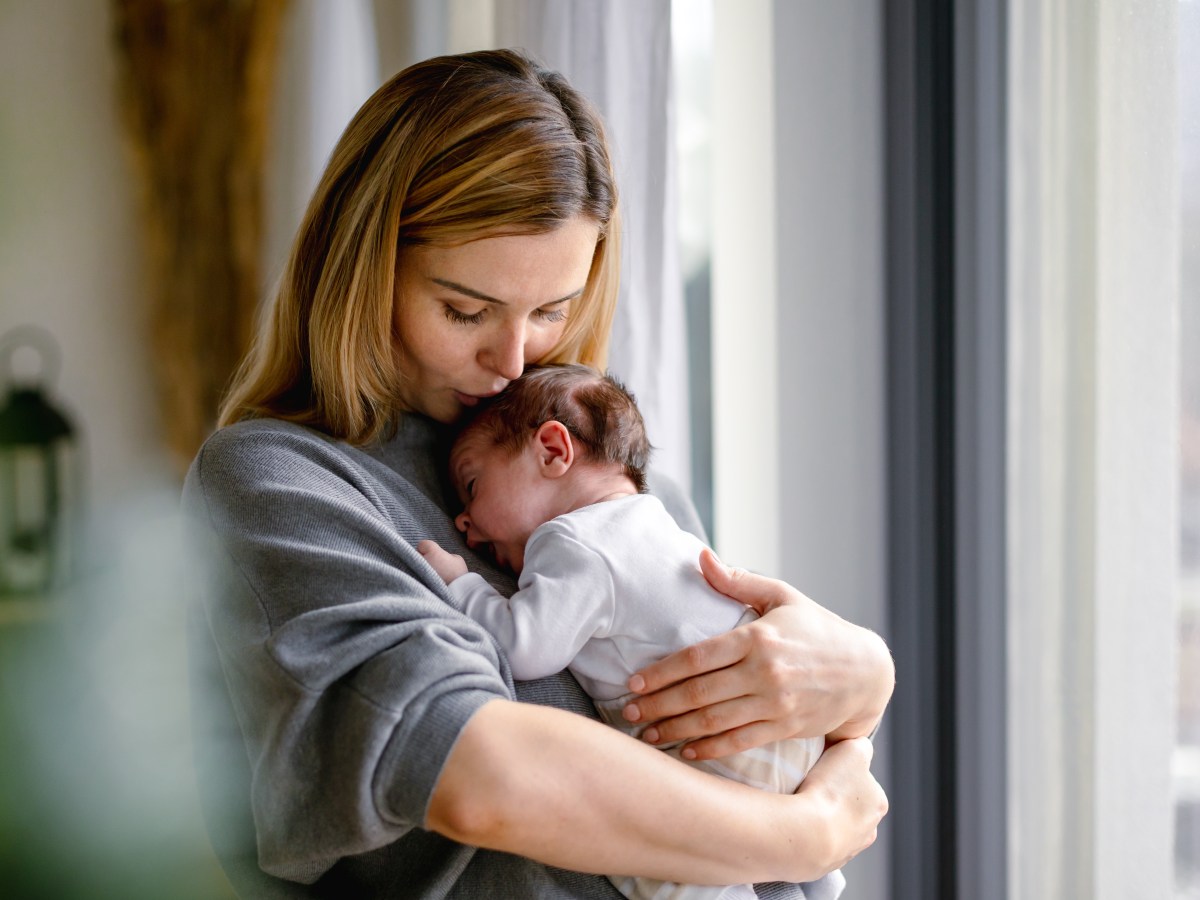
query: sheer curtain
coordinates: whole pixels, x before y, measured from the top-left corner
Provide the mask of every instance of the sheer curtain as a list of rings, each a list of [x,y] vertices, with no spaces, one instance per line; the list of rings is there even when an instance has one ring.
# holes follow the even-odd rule
[[[292,0],[287,16],[275,98],[267,180],[266,233],[263,270],[269,286],[278,277],[305,208],[338,137],[357,109],[381,82],[374,15],[370,0]]]
[[[1171,818],[1169,767],[1173,736],[1178,370],[1178,226],[1174,0],[1010,0],[1009,411],[1009,864],[1011,897],[1171,897]]]

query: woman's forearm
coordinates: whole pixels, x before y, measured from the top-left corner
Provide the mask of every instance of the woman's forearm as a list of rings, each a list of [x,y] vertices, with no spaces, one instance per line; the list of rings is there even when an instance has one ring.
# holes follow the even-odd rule
[[[804,881],[817,878],[863,847],[863,837],[848,827],[835,802],[818,790],[796,796],[771,794],[701,773],[596,722],[546,707],[495,700],[484,705],[468,722],[443,769],[430,804],[427,827],[460,842],[522,855],[551,865],[585,872],[647,876],[669,881],[715,884],[781,880]]]

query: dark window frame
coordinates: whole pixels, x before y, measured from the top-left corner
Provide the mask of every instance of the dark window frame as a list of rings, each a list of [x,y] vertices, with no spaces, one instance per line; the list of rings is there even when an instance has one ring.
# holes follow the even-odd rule
[[[885,123],[887,167],[890,629],[898,682],[889,717],[893,897],[1003,899],[1007,891],[1005,705],[1005,283],[1005,64],[1007,3],[982,0],[890,0],[885,5]]]

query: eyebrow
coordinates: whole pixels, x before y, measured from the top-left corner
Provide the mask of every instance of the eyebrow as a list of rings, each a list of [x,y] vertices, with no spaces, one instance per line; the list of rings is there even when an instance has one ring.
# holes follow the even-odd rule
[[[434,283],[460,294],[481,301],[506,306],[507,302],[490,296],[455,282],[435,277],[430,277]],[[560,304],[576,298],[582,295],[584,288],[582,287],[563,297],[539,305],[548,306]]]

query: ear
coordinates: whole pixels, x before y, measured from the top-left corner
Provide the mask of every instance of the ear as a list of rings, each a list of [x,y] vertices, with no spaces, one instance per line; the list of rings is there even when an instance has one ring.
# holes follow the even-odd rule
[[[542,424],[535,433],[534,442],[540,472],[546,477],[555,478],[560,477],[568,471],[574,462],[574,448],[572,439],[566,427],[558,421],[552,420]]]

